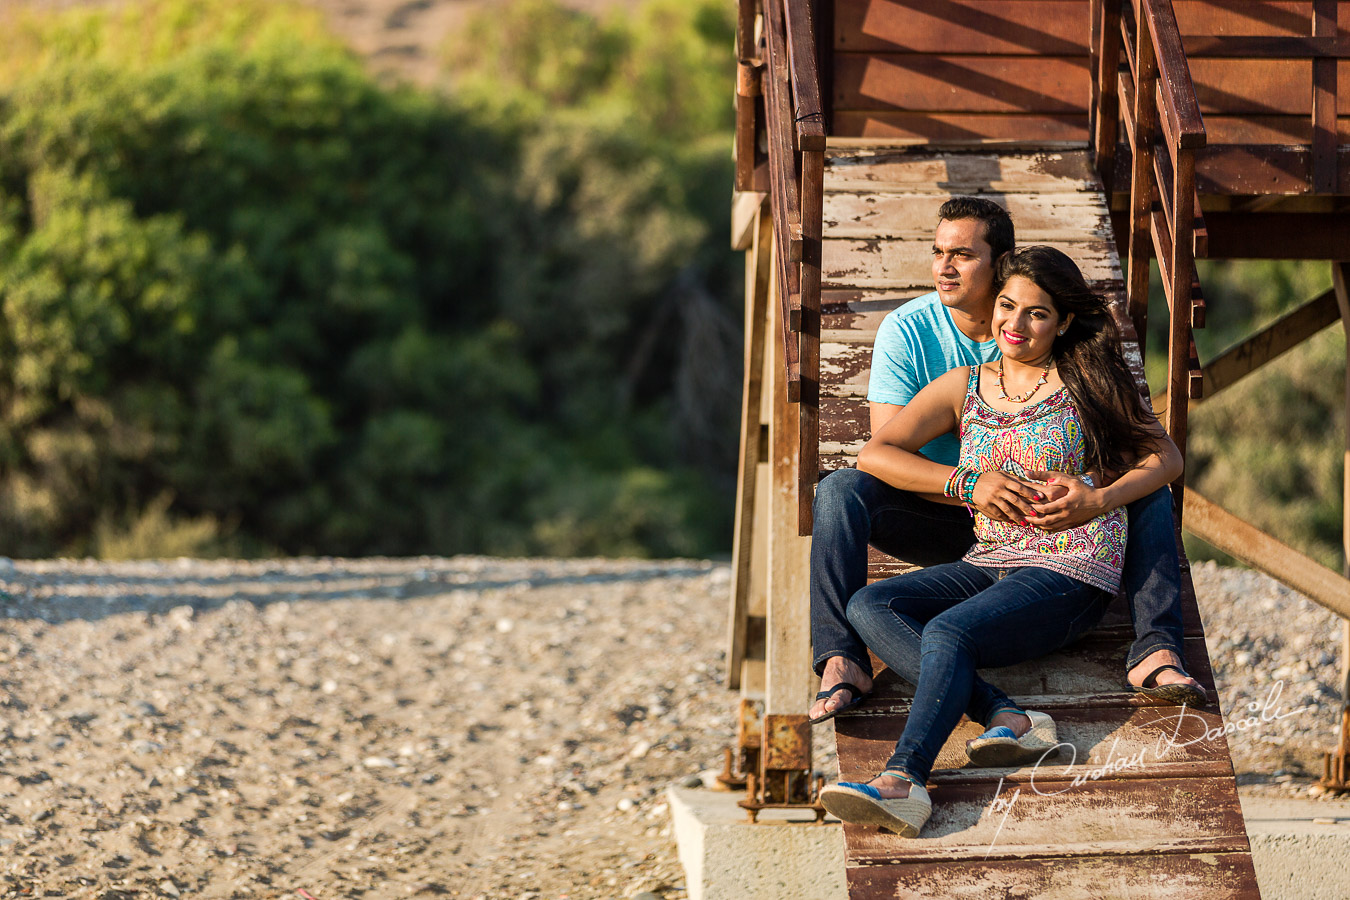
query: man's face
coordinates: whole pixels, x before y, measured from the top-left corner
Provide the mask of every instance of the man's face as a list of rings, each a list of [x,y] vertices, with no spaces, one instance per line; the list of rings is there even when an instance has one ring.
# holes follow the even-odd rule
[[[933,244],[932,273],[941,302],[947,307],[971,310],[992,303],[994,274],[992,250],[985,238],[986,225],[978,219],[967,218],[955,220],[941,220],[937,227]]]

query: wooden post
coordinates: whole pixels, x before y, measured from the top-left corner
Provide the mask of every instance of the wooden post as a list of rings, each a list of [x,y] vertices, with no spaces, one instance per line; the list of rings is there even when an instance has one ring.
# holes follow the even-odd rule
[[[1338,262],[1333,264],[1333,285],[1347,338],[1347,362],[1345,403],[1346,407],[1346,423],[1343,483],[1343,574],[1350,579],[1350,263]],[[1343,760],[1350,752],[1350,617],[1343,621],[1343,643],[1342,654],[1343,676],[1343,706],[1338,743]]]
[[[1152,206],[1154,199],[1152,170],[1156,121],[1155,84],[1157,77],[1157,66],[1148,25],[1136,11],[1135,40],[1136,81],[1132,114],[1134,120],[1127,283],[1128,310],[1135,327],[1141,356],[1145,354],[1148,305],[1149,265],[1152,242],[1150,231]]]
[[[801,208],[803,243],[803,255],[800,268],[801,312],[802,317],[799,354],[801,381],[799,408],[799,437],[797,495],[797,522],[799,536],[812,534],[814,490],[819,477],[819,419],[821,272],[823,221],[823,151],[807,150],[801,153]]]
[[[775,339],[772,372],[773,409],[769,438],[770,506],[767,599],[767,675],[765,689],[765,716],[803,714],[812,686],[809,621],[809,539],[798,535],[797,479],[799,440],[799,405],[789,401],[783,343]],[[781,329],[782,305],[772,295],[768,305],[775,319],[772,329],[775,334]],[[780,279],[770,278],[771,290],[777,292]]]
[[[753,539],[757,524],[761,530],[768,524],[755,521],[755,506],[759,460],[762,452],[761,399],[763,384],[765,338],[769,284],[771,277],[769,248],[772,242],[772,219],[762,209],[756,216],[752,248],[746,254],[745,293],[745,341],[739,466],[735,513],[730,610],[728,662],[726,677],[727,687],[733,689],[741,686],[741,670],[747,647],[752,575]]]
[[[1114,189],[1115,161],[1119,129],[1118,71],[1120,62],[1120,0],[1092,0],[1093,22],[1093,103],[1090,111],[1094,116],[1092,124],[1096,163],[1106,193],[1108,209]]]
[[[1328,56],[1321,56],[1312,58],[1312,80],[1313,84],[1311,156],[1313,191],[1322,194],[1335,194],[1337,185],[1337,58]],[[1337,0],[1313,0],[1312,33],[1314,38],[1333,39],[1337,33]]]
[[[1184,457],[1186,446],[1189,403],[1190,352],[1192,343],[1192,284],[1195,269],[1191,229],[1194,213],[1194,156],[1191,150],[1179,148],[1176,152],[1172,185],[1173,233],[1169,293],[1173,300],[1170,311],[1168,358],[1168,402],[1165,427]],[[1172,485],[1178,512],[1183,509],[1184,471]]]

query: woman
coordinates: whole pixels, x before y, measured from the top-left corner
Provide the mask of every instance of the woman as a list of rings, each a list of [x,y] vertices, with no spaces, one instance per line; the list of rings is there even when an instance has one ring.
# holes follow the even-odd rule
[[[1119,337],[1105,300],[1091,291],[1073,260],[1054,248],[1033,245],[1006,255],[999,263],[992,329],[1003,356],[999,362],[955,369],[928,385],[872,438],[859,454],[857,467],[901,489],[938,495],[981,508],[999,508],[1016,482],[1039,482],[1055,471],[1108,482],[1112,510],[1074,528],[1049,533],[1029,521],[999,522],[973,510],[977,542],[962,560],[875,583],[855,594],[846,608],[849,620],[887,666],[917,686],[907,724],[884,771],[866,784],[841,783],[822,790],[824,808],[845,821],[882,826],[908,837],[917,835],[932,811],[925,785],[938,752],[964,713],[989,729],[967,745],[972,761],[985,767],[1033,762],[1056,747],[1055,723],[1044,713],[1024,711],[1001,691],[977,676],[976,669],[1016,664],[1057,650],[1096,624],[1119,585],[1127,534],[1124,505],[1152,492],[1182,474],[1182,456],[1143,403],[1119,349]],[[960,461],[955,470],[917,455],[917,450],[935,437],[956,430],[961,438]],[[1048,499],[1057,489],[1051,477],[1038,499]]]

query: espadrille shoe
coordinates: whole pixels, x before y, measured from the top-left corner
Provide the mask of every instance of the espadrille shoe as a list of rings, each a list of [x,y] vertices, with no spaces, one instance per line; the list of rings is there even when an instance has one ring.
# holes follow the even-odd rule
[[[820,800],[827,811],[844,822],[881,827],[897,833],[900,837],[916,837],[931,815],[932,803],[924,787],[911,781],[909,797],[884,800],[877,789],[866,784],[842,782],[823,788],[820,793]]]
[[[1002,767],[1024,765],[1058,753],[1058,742],[1055,722],[1046,714],[1034,711],[1024,711],[1031,722],[1031,728],[1019,738],[1007,726],[999,726],[991,729],[967,744],[968,755],[971,762],[980,767]]]

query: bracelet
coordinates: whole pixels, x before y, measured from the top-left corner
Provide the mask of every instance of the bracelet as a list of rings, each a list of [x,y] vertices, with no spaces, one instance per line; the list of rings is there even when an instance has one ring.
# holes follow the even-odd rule
[[[973,505],[973,496],[977,482],[982,473],[975,470],[968,470],[966,475],[961,484],[961,499],[968,505]]]
[[[959,465],[953,469],[946,482],[943,489],[943,494],[954,499],[961,499],[962,495],[961,485],[970,472],[968,468]]]

